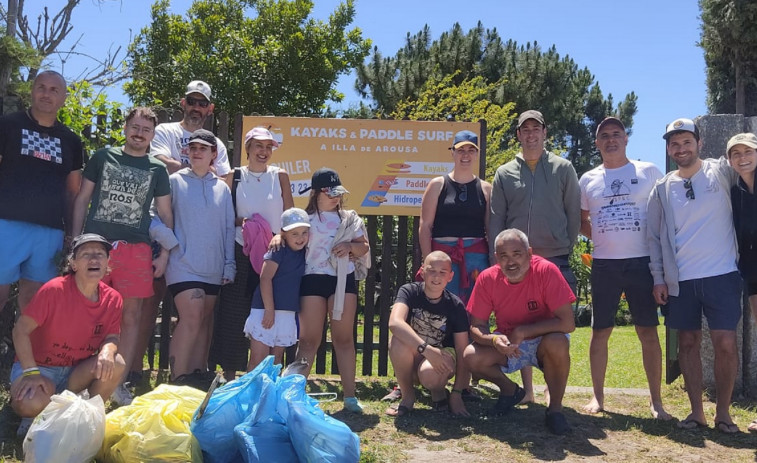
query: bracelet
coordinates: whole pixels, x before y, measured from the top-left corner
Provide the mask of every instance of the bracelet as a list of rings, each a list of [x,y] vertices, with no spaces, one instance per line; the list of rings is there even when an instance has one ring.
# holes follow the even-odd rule
[[[39,375],[41,374],[39,368],[37,367],[30,367],[32,368],[24,369],[22,372],[22,376],[26,376]]]
[[[463,395],[462,394],[463,391],[459,389],[454,389],[454,387],[451,391],[451,393],[455,393]]]
[[[497,339],[500,337],[497,335],[495,335],[492,339],[492,346],[496,348]]]

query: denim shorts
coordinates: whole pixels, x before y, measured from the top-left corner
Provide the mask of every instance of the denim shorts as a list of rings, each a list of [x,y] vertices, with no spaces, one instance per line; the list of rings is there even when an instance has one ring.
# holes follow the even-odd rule
[[[704,278],[683,281],[679,282],[679,296],[669,296],[666,324],[669,328],[688,331],[696,331],[701,330],[702,325],[701,321],[704,314],[710,330],[735,330],[741,317],[742,280],[738,272],[732,272],[727,274]]]
[[[67,389],[68,380],[74,368],[73,366],[46,366],[38,365],[41,375],[51,380],[55,386],[55,393],[58,394]],[[10,380],[11,384],[24,373],[19,361],[17,361],[13,363],[11,371]]]
[[[520,343],[518,348],[521,352],[520,356],[516,358],[506,358],[506,363],[499,366],[502,373],[509,374],[520,370],[525,367],[530,366],[536,367],[542,370],[542,366],[539,361],[537,356],[538,348],[542,339],[542,336],[525,340]],[[571,339],[569,333],[564,335],[569,339]]]
[[[62,250],[64,235],[63,230],[48,227],[24,222],[0,219],[0,273],[0,284],[9,284],[22,279],[39,282],[46,282],[58,275],[58,271],[55,260],[55,254]]]

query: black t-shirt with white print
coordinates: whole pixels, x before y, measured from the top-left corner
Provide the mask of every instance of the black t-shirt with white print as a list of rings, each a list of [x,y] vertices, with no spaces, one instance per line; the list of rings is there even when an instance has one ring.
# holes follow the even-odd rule
[[[439,302],[433,303],[428,300],[425,295],[422,282],[415,282],[403,285],[399,290],[395,302],[405,303],[409,309],[406,321],[421,338],[430,345],[436,347],[455,347],[453,333],[468,332],[469,328],[468,316],[463,303],[458,297],[445,289]]]

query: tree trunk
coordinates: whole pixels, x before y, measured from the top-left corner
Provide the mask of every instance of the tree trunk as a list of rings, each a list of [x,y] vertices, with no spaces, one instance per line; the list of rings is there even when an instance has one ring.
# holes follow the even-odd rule
[[[18,0],[8,0],[7,20],[6,29],[6,36],[11,39],[15,39],[18,7]],[[11,74],[13,70],[10,60],[3,60],[6,62],[0,63],[0,98],[6,96]]]
[[[745,82],[743,68],[744,70],[744,65],[739,58],[737,53],[737,58],[734,64],[735,74],[735,113],[744,115],[746,110],[745,97]]]

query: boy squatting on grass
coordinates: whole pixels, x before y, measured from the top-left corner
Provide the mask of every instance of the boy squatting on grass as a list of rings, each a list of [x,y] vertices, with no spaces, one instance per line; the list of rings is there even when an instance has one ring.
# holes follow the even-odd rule
[[[453,276],[450,256],[441,251],[433,251],[426,256],[422,269],[424,281],[406,284],[400,288],[391,312],[389,325],[392,335],[389,347],[389,353],[400,388],[403,392],[401,402],[388,408],[385,414],[397,417],[408,414],[412,410],[415,400],[414,383],[419,383],[430,391],[434,409],[440,411],[450,410],[455,415],[469,416],[461,397],[462,390],[468,385],[469,375],[462,358],[468,339],[469,324],[465,307],[460,298],[445,289]],[[454,375],[455,381],[451,394],[447,395],[446,384]]]

